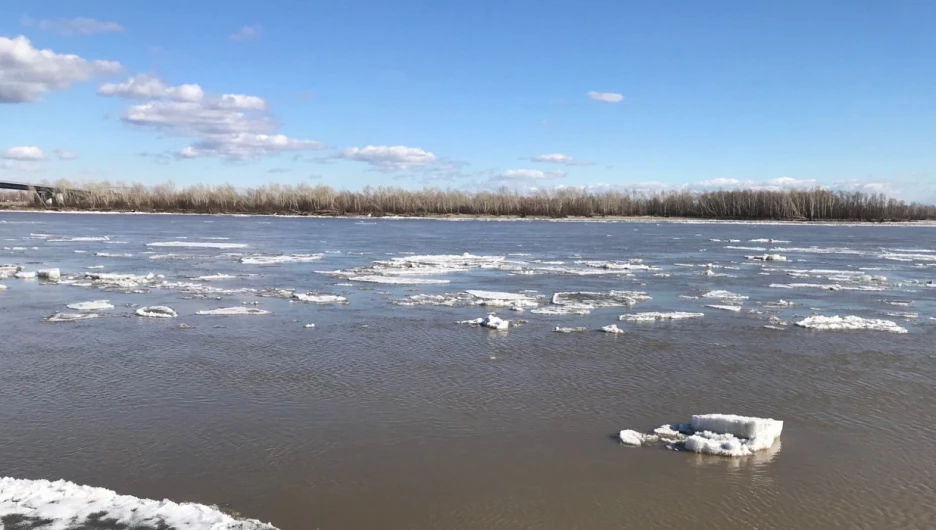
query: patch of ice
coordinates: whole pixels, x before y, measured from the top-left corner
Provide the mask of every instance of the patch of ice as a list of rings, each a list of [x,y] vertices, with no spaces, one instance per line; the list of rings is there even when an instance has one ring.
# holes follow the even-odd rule
[[[165,306],[150,306],[138,308],[135,312],[136,315],[141,317],[164,318],[176,318],[178,315],[176,311],[169,307]]]
[[[123,495],[106,489],[80,485],[62,480],[55,481],[18,479],[3,476],[0,480],[0,516],[23,522],[19,524],[8,523],[9,530],[15,528],[43,530],[65,530],[79,528],[153,528],[200,530],[278,530],[272,526],[253,519],[237,519],[209,506],[192,503],[178,503],[167,500],[152,500]]]
[[[621,430],[619,434],[619,440],[623,445],[634,446],[640,446],[645,444],[645,443],[657,441],[659,437],[654,435],[641,433],[633,430]]]
[[[896,318],[911,319],[919,319],[919,313],[915,312],[887,312],[886,315],[892,317]]]
[[[191,279],[198,281],[213,281],[233,279],[237,276],[226,274],[219,273],[217,274],[199,276]]]
[[[320,295],[322,294],[304,293],[306,294],[296,293],[291,296],[294,301],[322,304],[339,303],[347,303],[347,298],[338,295],[328,294]]]
[[[581,316],[590,314],[592,308],[591,306],[576,304],[570,304],[566,305],[557,305],[541,307],[529,311],[533,314],[559,316],[564,315],[577,315]]]
[[[578,260],[573,262],[574,264],[583,265],[593,268],[612,270],[637,271],[650,271],[659,270],[655,267],[651,266],[642,263],[642,260],[636,259],[627,261],[601,260]]]
[[[728,301],[739,302],[747,299],[750,297],[723,290],[713,290],[700,295],[704,298],[716,299],[724,301]]]
[[[629,307],[643,301],[653,300],[646,292],[630,291],[616,291],[612,290],[607,292],[591,292],[587,291],[569,292],[558,292],[553,295],[552,300],[552,304],[557,305],[562,305],[583,306],[591,308],[610,307]]]
[[[128,253],[115,253],[101,252],[97,252],[93,254],[97,257],[120,258],[132,258],[134,254]]]
[[[771,284],[768,286],[772,288],[795,289],[817,289],[833,291],[839,291],[843,290],[850,291],[883,291],[887,288],[874,286],[845,286],[838,284],[826,284],[804,283],[792,283],[790,284]]]
[[[914,305],[914,302],[911,300],[882,300],[882,302],[888,305],[903,307],[910,307]]]
[[[83,236],[81,237],[63,237],[52,239],[47,239],[47,241],[52,242],[95,242],[110,241],[110,236]]]
[[[352,276],[347,278],[348,280],[361,282],[394,285],[410,285],[433,284],[448,284],[451,280],[431,279],[391,276],[363,275],[361,276]]]
[[[787,244],[791,242],[788,240],[771,239],[765,238],[758,238],[756,239],[751,239],[750,242],[755,243],[761,243],[782,244]]]
[[[878,319],[868,319],[856,316],[811,316],[796,323],[796,325],[801,327],[823,331],[843,331],[860,330],[883,331],[903,334],[908,332],[908,330],[891,321]]]
[[[567,334],[575,332],[583,332],[588,329],[584,327],[561,327],[557,326],[553,331],[556,332]]]
[[[788,261],[786,257],[779,254],[764,254],[757,256],[746,256],[746,259],[753,261],[765,261],[763,262],[772,261],[783,262]]]
[[[71,322],[99,317],[101,315],[97,313],[74,313],[58,312],[44,319],[48,322]]]
[[[720,310],[734,312],[739,312],[743,309],[741,306],[729,305],[709,304],[704,307]]]
[[[289,263],[299,263],[315,261],[322,258],[324,254],[295,254],[293,255],[265,256],[247,256],[239,258],[239,262],[243,264],[262,265],[269,265]]]
[[[313,323],[307,323],[309,324],[305,324],[303,327],[307,329],[315,328],[315,324]]]
[[[78,302],[66,305],[70,309],[81,311],[110,310],[114,308],[113,304],[111,304],[109,300],[93,300],[95,301]]]
[[[17,272],[13,275],[16,279],[27,280],[34,279],[37,277],[37,273],[34,271],[24,271],[20,270],[22,271]]]
[[[234,307],[220,308],[208,310],[201,310],[194,313],[197,315],[218,315],[229,316],[252,315],[265,315],[270,314],[270,311],[256,308],[251,308],[240,306],[236,306]]]
[[[6,290],[8,287],[6,285],[2,284],[0,284],[0,290]]]
[[[154,242],[145,244],[148,247],[164,247],[187,248],[199,248],[222,249],[229,249],[246,248],[248,244],[236,243],[204,242],[178,241],[165,241],[161,242]]]
[[[757,252],[766,252],[767,248],[761,247],[736,246],[728,245],[724,247],[725,249],[734,250],[750,251]]]
[[[604,326],[600,328],[600,331],[607,333],[614,334],[622,334],[626,332],[621,329],[615,324],[610,325]]]
[[[459,324],[464,324],[485,327],[496,330],[503,331],[508,330],[511,325],[509,321],[500,318],[493,314],[490,314],[482,318],[460,321],[456,322]]]
[[[630,322],[653,322],[665,320],[678,320],[704,317],[704,313],[682,312],[643,312],[641,313],[623,315],[619,316],[619,320]]]
[[[59,280],[61,277],[61,271],[57,268],[53,268],[49,269],[41,269],[36,272],[39,278],[52,281]]]

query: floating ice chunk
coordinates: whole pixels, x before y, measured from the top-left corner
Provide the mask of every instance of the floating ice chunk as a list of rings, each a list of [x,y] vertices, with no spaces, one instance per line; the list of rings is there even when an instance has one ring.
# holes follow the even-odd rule
[[[883,331],[898,333],[908,333],[907,329],[902,327],[891,321],[879,319],[867,319],[856,316],[848,316],[844,317],[838,316],[812,316],[800,321],[795,324],[801,327],[823,331],[860,330]]]
[[[52,242],[95,242],[110,241],[110,236],[82,236],[80,237],[64,237],[52,239],[47,239],[47,241]]]
[[[96,313],[76,313],[58,312],[44,319],[48,322],[70,322],[100,317],[100,314]]]
[[[717,433],[730,434],[737,437],[750,439],[754,438],[769,439],[771,444],[774,439],[780,436],[784,422],[775,420],[726,414],[703,414],[701,415],[693,415],[689,425],[695,431],[709,431]]]
[[[247,256],[239,258],[239,262],[243,264],[264,265],[268,265],[290,263],[296,263],[316,261],[322,258],[324,254],[295,254],[293,255],[265,256]]]
[[[501,331],[509,329],[510,322],[502,319],[492,314],[490,314],[483,318],[480,324],[481,326]]]
[[[467,290],[466,292],[470,295],[477,298],[484,299],[507,300],[527,301],[531,299],[527,295],[515,293],[475,290]]]
[[[766,248],[762,247],[758,247],[736,246],[729,245],[724,247],[725,249],[734,250],[750,251],[759,252],[763,252],[767,250]]]
[[[37,273],[34,271],[24,271],[15,272],[14,277],[18,279],[25,280],[35,279],[37,277]]]
[[[659,438],[656,436],[642,433],[632,430],[621,430],[619,434],[619,439],[622,444],[630,446],[640,446],[649,442],[655,441]]]
[[[764,254],[757,256],[746,256],[746,259],[753,261],[772,261],[783,262],[788,261],[786,257],[779,254]]]
[[[109,310],[114,308],[114,307],[109,300],[96,300],[92,301],[80,302],[69,304],[66,307],[73,310],[82,311]]]
[[[912,307],[915,303],[911,300],[882,300],[882,302],[888,305],[903,307]]]
[[[239,306],[231,307],[197,311],[195,315],[219,315],[228,316],[251,315],[265,315],[270,314],[270,311],[256,308],[251,308]]]
[[[619,320],[630,322],[652,322],[664,320],[678,320],[704,317],[704,313],[682,312],[643,312],[641,313],[623,315],[619,316]]]
[[[536,308],[530,311],[532,314],[545,315],[553,315],[557,316],[566,315],[589,315],[592,309],[591,306],[575,304],[568,304],[570,305],[549,306]]]
[[[919,313],[915,312],[887,312],[886,315],[892,317],[896,318],[911,319],[919,319]]]
[[[353,281],[392,285],[410,285],[433,284],[445,284],[450,283],[450,280],[416,278],[410,277],[387,276],[369,275],[353,276],[346,279]]]
[[[622,334],[626,332],[621,329],[615,324],[610,325],[604,326],[600,328],[600,331],[607,333],[614,334]]]
[[[750,242],[755,243],[761,243],[782,244],[787,244],[791,242],[788,240],[784,240],[764,238],[758,238],[756,239],[751,239]]]
[[[742,310],[742,306],[731,305],[708,304],[704,306],[708,308],[714,309],[733,312],[739,312]]]
[[[347,298],[341,296],[330,294],[326,294],[322,295],[310,293],[294,293],[291,298],[296,301],[321,304],[340,303],[347,303]]]
[[[0,284],[0,290],[6,290],[7,288],[7,286],[3,284]]]
[[[38,530],[63,530],[77,528],[153,528],[200,530],[278,530],[272,526],[253,519],[237,519],[209,506],[191,503],[177,503],[166,500],[149,500],[126,495],[121,495],[106,489],[79,485],[65,481],[29,480],[4,477],[0,479],[0,516],[23,520],[23,524],[7,525],[8,530],[32,528]]]
[[[315,324],[313,323],[307,323],[309,324],[305,324],[303,327],[307,329],[315,328]]]
[[[620,261],[583,260],[574,261],[573,263],[590,267],[611,270],[638,271],[648,271],[659,270],[655,267],[651,266],[642,263],[642,260],[637,259],[624,262]]]
[[[132,258],[134,254],[128,253],[115,253],[101,252],[97,252],[93,254],[97,257],[121,258]]]
[[[642,301],[645,301],[653,299],[645,292],[631,291],[612,291],[606,292],[591,292],[587,291],[573,292],[558,292],[553,295],[552,302],[555,305],[562,305],[585,306],[592,308],[605,307],[630,307]]]
[[[739,302],[747,299],[750,297],[723,290],[714,290],[700,295],[705,298],[717,299],[725,301],[732,301]]]
[[[53,268],[51,269],[42,269],[37,271],[38,277],[42,279],[55,281],[61,279],[61,271],[57,268]]]
[[[557,326],[553,331],[556,332],[567,334],[575,332],[583,332],[588,329],[584,327],[561,327]]]
[[[229,249],[246,248],[248,244],[236,243],[206,242],[174,241],[165,241],[161,242],[154,242],[145,244],[148,247],[164,247],[187,248],[199,248],[222,249]]]
[[[150,306],[146,307],[142,307],[137,309],[135,313],[136,315],[141,317],[164,318],[176,318],[178,315],[176,311],[169,307],[165,306]]]
[[[233,275],[217,273],[219,274],[216,274],[200,276],[193,278],[193,280],[200,281],[213,281],[233,279],[237,277]]]

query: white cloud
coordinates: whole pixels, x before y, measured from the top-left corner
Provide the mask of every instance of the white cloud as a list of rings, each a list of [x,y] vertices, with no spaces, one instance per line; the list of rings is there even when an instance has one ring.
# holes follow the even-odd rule
[[[1,159],[16,161],[39,161],[44,160],[45,157],[42,151],[36,146],[16,146],[8,149],[0,156]]]
[[[199,101],[205,96],[201,87],[196,84],[187,84],[176,86],[169,86],[158,78],[145,74],[139,74],[122,83],[105,83],[98,87],[97,94],[105,96],[116,96],[134,99],[166,99],[178,101]]]
[[[244,26],[238,31],[228,36],[230,41],[239,42],[256,39],[261,36],[263,31],[262,26],[258,25],[251,25],[247,26]]]
[[[215,157],[241,161],[288,152],[323,149],[323,145],[316,141],[291,138],[276,132],[277,124],[266,111],[266,103],[261,97],[239,94],[208,95],[198,84],[171,86],[157,78],[141,74],[119,84],[103,84],[97,91],[102,95],[146,100],[127,107],[122,114],[122,121],[135,126],[160,130],[170,135],[196,139],[193,143],[177,153],[178,158]]]
[[[436,156],[432,153],[416,147],[399,146],[377,146],[369,145],[364,147],[352,147],[334,156],[335,157],[367,163],[375,169],[383,171],[394,171],[424,167],[436,161]]]
[[[549,154],[539,155],[532,158],[532,161],[539,162],[553,163],[564,164],[570,164],[574,162],[573,157],[567,155],[556,153]]]
[[[80,17],[70,19],[38,20],[34,20],[28,17],[24,17],[21,22],[24,26],[31,27],[36,27],[42,30],[48,30],[66,36],[84,36],[102,33],[124,32],[125,28],[121,25],[114,22],[102,21],[90,18]]]
[[[50,50],[35,49],[26,37],[20,36],[15,38],[0,37],[0,103],[25,103],[37,101],[42,94],[54,90],[62,90],[77,82],[87,81],[93,78],[116,73],[122,70],[119,62],[98,60],[89,61],[76,55],[58,54]]]
[[[70,161],[77,159],[75,153],[70,151],[59,149],[55,149],[53,152],[59,160],[66,161]]]
[[[498,178],[516,181],[533,180],[540,180],[557,178],[561,178],[565,176],[565,173],[561,171],[554,171],[546,172],[534,169],[511,169],[501,173]]]
[[[587,94],[589,98],[593,100],[598,101],[609,103],[619,103],[623,101],[624,97],[621,93],[608,92],[604,92],[590,91]]]

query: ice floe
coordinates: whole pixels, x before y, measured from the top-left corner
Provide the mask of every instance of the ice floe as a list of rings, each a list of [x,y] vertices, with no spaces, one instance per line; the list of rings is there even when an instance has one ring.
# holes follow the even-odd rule
[[[539,306],[537,299],[524,294],[477,290],[468,290],[466,293],[477,300],[473,301],[478,305],[492,307],[505,307],[515,309],[521,309]]]
[[[622,334],[626,332],[622,329],[620,329],[615,323],[610,325],[604,326],[599,329],[600,331],[611,334]]]
[[[551,304],[563,306],[586,307],[591,308],[614,307],[629,307],[643,301],[653,300],[646,292],[634,291],[617,291],[614,290],[606,292],[580,291],[568,292],[558,292],[553,295]]]
[[[655,267],[644,264],[639,258],[627,261],[601,260],[578,260],[573,262],[574,264],[583,265],[588,267],[609,270],[638,271],[654,271],[659,269]]]
[[[793,289],[818,289],[832,291],[840,291],[844,290],[857,291],[885,291],[886,287],[854,285],[827,284],[805,283],[799,283],[781,284],[773,283],[768,286],[772,288]]]
[[[662,426],[649,433],[643,433],[628,429],[620,431],[618,438],[622,444],[633,446],[642,446],[660,442],[673,449],[720,456],[737,457],[749,456],[759,451],[769,449],[781,435],[784,422],[771,419],[722,414],[693,415],[689,423]]]
[[[914,301],[910,300],[882,300],[883,303],[889,305],[901,307],[911,307],[914,305]]]
[[[791,242],[788,240],[773,239],[763,238],[750,239],[750,243],[760,243],[783,244],[788,244]]]
[[[197,248],[220,249],[235,249],[248,247],[248,244],[236,243],[208,242],[176,241],[165,241],[161,242],[154,242],[145,244],[148,247],[163,247],[186,248]]]
[[[701,295],[703,298],[716,299],[724,301],[740,302],[749,298],[748,296],[742,295],[724,290],[712,290]]]
[[[450,283],[450,280],[438,279],[429,279],[408,277],[394,276],[363,275],[361,276],[352,276],[347,278],[348,280],[369,283],[392,285],[412,285],[445,284]]]
[[[708,304],[704,307],[708,308],[726,311],[733,312],[739,312],[743,309],[741,306],[733,305],[711,304]]]
[[[630,314],[619,316],[619,320],[630,322],[650,322],[687,319],[704,317],[704,313],[686,312],[644,312],[640,313]]]
[[[309,329],[315,328],[315,324],[313,323],[308,323],[303,326],[304,328]]]
[[[588,329],[585,327],[563,327],[558,326],[553,330],[556,332],[566,334],[577,332],[583,332]]]
[[[291,263],[300,263],[320,260],[324,254],[294,254],[292,255],[262,256],[246,256],[239,258],[239,262],[243,264],[262,265],[269,265]]]
[[[22,270],[17,272],[13,275],[14,278],[22,280],[29,280],[37,278],[37,273],[34,271],[26,271]]]
[[[141,317],[164,318],[176,318],[178,315],[176,311],[169,307],[165,306],[149,306],[138,308],[135,312],[136,315]]]
[[[47,239],[47,241],[52,242],[103,242],[110,241],[110,236],[81,236],[79,237],[61,237],[57,238]]]
[[[298,293],[297,293],[292,294],[292,300],[300,302],[314,303],[318,304],[347,303],[347,298],[342,296],[331,294]]]
[[[107,310],[113,309],[114,305],[108,300],[93,300],[95,301],[78,302],[66,305],[67,308],[79,311],[84,311]]]
[[[130,253],[115,253],[101,252],[97,252],[93,254],[97,257],[120,258],[132,258],[134,254]]]
[[[746,256],[746,259],[752,261],[762,261],[766,262],[770,261],[783,262],[787,261],[786,257],[779,254],[762,254],[764,255]]]
[[[587,305],[575,304],[569,304],[565,305],[554,305],[539,307],[530,311],[532,314],[543,315],[561,316],[564,315],[576,315],[583,316],[591,313],[592,307]]]
[[[919,313],[915,312],[887,312],[886,315],[890,317],[896,318],[909,319],[919,319]]]
[[[484,327],[496,330],[503,331],[508,330],[511,326],[511,322],[500,318],[493,314],[490,314],[484,317],[456,322],[459,324],[464,324]]]
[[[57,268],[53,268],[49,269],[41,269],[37,271],[37,276],[42,279],[53,281],[59,280],[61,277],[61,271]]]
[[[198,281],[217,281],[222,280],[235,279],[236,276],[228,274],[217,273],[217,274],[199,276],[191,279]]]
[[[907,328],[902,327],[891,321],[880,319],[868,319],[856,316],[812,316],[795,323],[796,325],[805,328],[823,331],[844,331],[859,330],[882,331],[904,334],[908,332]]]
[[[92,313],[88,312],[82,313],[78,313],[58,312],[44,319],[48,322],[71,322],[96,318],[102,316],[98,313]]]
[[[257,308],[251,308],[240,306],[236,306],[234,307],[230,307],[207,310],[201,310],[196,312],[195,315],[211,315],[230,316],[253,315],[265,315],[270,314],[270,311]]]
[[[278,530],[272,526],[253,519],[238,519],[215,508],[196,503],[178,503],[167,500],[153,500],[118,494],[108,489],[80,485],[62,480],[54,481],[17,479],[3,476],[0,480],[0,513],[8,529],[65,530],[81,528],[120,529],[255,530]]]

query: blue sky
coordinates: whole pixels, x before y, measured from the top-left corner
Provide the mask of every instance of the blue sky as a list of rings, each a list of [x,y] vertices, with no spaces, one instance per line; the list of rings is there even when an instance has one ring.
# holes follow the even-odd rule
[[[570,186],[664,188],[823,186],[888,192],[904,198],[936,201],[936,3],[928,1],[790,1],[786,2],[460,1],[225,2],[223,10],[217,2],[37,1],[0,2],[0,176],[25,182],[60,179],[257,185],[269,182],[326,184],[341,188],[387,185],[419,188],[427,185],[463,189]]]

